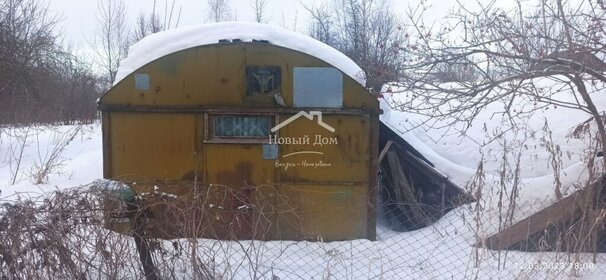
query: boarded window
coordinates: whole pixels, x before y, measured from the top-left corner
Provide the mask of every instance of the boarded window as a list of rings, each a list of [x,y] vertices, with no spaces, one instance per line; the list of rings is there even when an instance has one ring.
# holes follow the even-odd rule
[[[246,66],[246,96],[268,95],[272,96],[272,95],[281,91],[281,70],[280,66]]]
[[[271,116],[215,116],[213,125],[214,127],[214,136],[222,138],[225,137],[232,138],[230,137],[239,138],[265,138],[270,135],[271,121]]]
[[[294,67],[293,72],[293,83],[294,107],[309,107],[332,108],[342,108],[343,104],[343,82],[342,73],[337,69],[329,67]]]

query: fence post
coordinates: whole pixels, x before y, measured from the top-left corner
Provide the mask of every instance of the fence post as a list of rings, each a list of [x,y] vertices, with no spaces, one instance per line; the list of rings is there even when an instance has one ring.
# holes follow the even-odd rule
[[[161,280],[157,274],[156,270],[148,244],[144,237],[145,221],[145,213],[139,206],[139,202],[134,203],[128,203],[128,208],[129,212],[134,213],[132,221],[133,237],[136,247],[138,251],[140,260],[142,264],[145,277],[146,280]]]

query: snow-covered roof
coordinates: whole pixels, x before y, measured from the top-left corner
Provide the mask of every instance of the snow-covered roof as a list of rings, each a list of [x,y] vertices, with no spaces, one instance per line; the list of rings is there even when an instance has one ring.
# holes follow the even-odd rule
[[[392,108],[408,100],[407,93],[396,86],[390,86],[393,93],[385,93],[381,103],[381,108],[384,112],[380,120],[397,133],[425,157],[434,164],[436,168],[460,186],[465,186],[476,173],[479,163],[483,161],[483,170],[489,180],[498,180],[501,171],[505,152],[510,169],[515,168],[516,156],[520,154],[521,169],[519,175],[520,183],[529,187],[521,192],[527,191],[529,197],[541,197],[553,193],[555,177],[559,177],[564,188],[582,180],[587,167],[583,161],[591,144],[590,137],[575,138],[571,136],[571,131],[592,116],[581,110],[551,105],[546,107],[544,103],[534,104],[534,100],[519,96],[511,108],[511,112],[529,112],[525,118],[516,124],[510,123],[507,115],[503,114],[506,101],[493,103],[477,114],[470,128],[463,135],[459,126],[449,124],[448,120],[439,120],[411,112],[405,112]],[[577,102],[574,95],[566,86],[557,85],[549,79],[537,78],[532,81],[534,85],[555,92],[550,98],[563,102]],[[554,173],[553,159],[546,146],[551,144],[558,149],[560,175]],[[594,103],[600,108],[606,107],[606,96],[597,92],[592,95]]]
[[[318,58],[330,64],[355,80],[362,85],[366,85],[363,70],[354,62],[342,53],[331,47],[310,37],[287,30],[277,26],[248,22],[224,22],[191,26],[164,31],[149,35],[130,47],[127,58],[121,61],[115,80],[114,85],[139,68],[159,58],[175,52],[194,47],[219,43],[222,39],[232,40],[237,39],[247,42],[254,40],[266,40],[271,44],[298,51]]]

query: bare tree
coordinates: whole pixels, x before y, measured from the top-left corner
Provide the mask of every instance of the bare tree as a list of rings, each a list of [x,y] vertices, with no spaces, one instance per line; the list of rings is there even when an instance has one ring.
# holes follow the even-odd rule
[[[385,0],[334,0],[328,4],[316,6],[306,7],[312,18],[309,32],[311,36],[338,49],[360,65],[366,74],[367,82],[367,87],[376,92],[380,90],[381,86],[386,83],[397,79],[401,73],[404,53],[400,51],[401,44],[406,40],[403,30],[397,16],[393,13]]]
[[[209,11],[207,19],[212,22],[217,22],[228,21],[232,19],[230,10],[228,0],[207,0],[209,7]]]
[[[169,29],[177,27],[179,24],[182,10],[182,6],[179,6],[179,10],[175,16],[175,0],[172,1],[169,8],[168,0],[164,0],[165,7],[161,12],[156,9],[158,1],[154,0],[152,14],[147,16],[142,12],[138,15],[136,24],[132,34],[131,35],[131,43],[137,42],[148,35]],[[161,15],[163,15],[163,19],[161,19]]]
[[[119,65],[121,59],[126,56],[128,45],[128,30],[126,22],[126,12],[123,0],[99,0],[98,5],[99,13],[97,18],[97,22],[100,29],[95,41],[95,44],[98,50],[98,62],[106,73],[107,85],[111,85],[114,81]]]
[[[268,0],[250,0],[250,5],[252,6],[255,16],[255,21],[259,23],[266,23],[268,20],[265,10],[268,3]]]
[[[520,2],[516,11],[507,12],[490,4],[477,12],[465,11],[451,16],[457,20],[448,26],[441,27],[437,33],[432,34],[431,27],[425,26],[420,15],[410,17],[416,34],[413,42],[400,48],[414,56],[407,65],[407,74],[400,80],[408,89],[427,97],[432,101],[415,111],[427,113],[434,117],[451,117],[453,113],[477,109],[492,102],[506,100],[511,104],[514,99],[529,96],[538,101],[583,110],[598,120],[601,114],[589,96],[589,88],[598,89],[606,79],[603,74],[606,69],[606,64],[599,57],[605,57],[604,46],[600,38],[605,34],[601,22],[606,16],[606,11],[593,8],[593,2],[583,1],[581,8],[566,10],[562,0],[552,2],[544,1],[534,10],[525,9]],[[460,81],[454,85],[434,78],[442,65],[455,63],[472,67],[478,78],[470,82]],[[564,102],[552,99],[554,92],[536,86],[531,80],[538,77],[547,78],[555,83],[570,86],[579,97],[576,102]],[[446,111],[433,110],[455,99],[461,104]],[[444,94],[444,98],[435,98],[436,93]],[[599,131],[603,130],[602,123],[598,122]],[[603,135],[606,140],[606,131]]]
[[[450,127],[460,125],[463,134],[469,128],[478,112],[495,103],[503,105],[502,115],[512,123],[523,123],[531,113],[555,107],[566,107],[586,112],[594,123],[601,151],[606,145],[605,112],[593,102],[592,95],[602,91],[606,88],[606,65],[603,61],[606,55],[603,39],[606,35],[603,24],[606,17],[606,9],[598,3],[586,0],[571,2],[556,0],[531,3],[519,1],[511,11],[500,8],[493,2],[484,3],[478,11],[460,6],[458,11],[449,16],[450,20],[441,26],[432,26],[424,22],[423,8],[412,8],[409,13],[411,24],[411,42],[400,49],[410,54],[411,58],[407,61],[405,75],[399,80],[409,97],[400,104],[400,109],[428,116],[433,120],[441,120]],[[447,80],[438,78],[448,65],[458,65],[457,69],[468,71],[474,75],[467,79],[458,78]],[[511,109],[518,100],[531,100],[535,105],[521,110]],[[572,93],[572,99],[562,99],[558,92],[566,89]],[[600,196],[601,184],[594,184],[598,187],[596,197]],[[606,158],[602,157],[603,163],[606,167]]]
[[[160,22],[159,16],[155,14],[148,16],[142,12],[137,16],[136,23],[131,35],[131,42],[136,42],[151,34],[161,31],[163,27]]]
[[[305,7],[311,15],[312,19],[310,23],[309,31],[310,36],[320,41],[333,46],[337,44],[336,39],[336,34],[337,30],[336,21],[333,17],[331,8],[326,5],[315,6]]]
[[[0,0],[0,124],[9,124],[50,123],[60,121],[70,122],[79,117],[89,118],[95,114],[94,101],[97,97],[96,80],[89,70],[86,64],[78,60],[66,49],[61,46],[53,29],[58,20],[56,17],[50,16],[46,6],[38,1],[30,0]]]
[[[0,105],[0,122],[8,121],[27,122],[32,118],[24,115],[14,108],[26,109],[31,104],[43,98],[39,93],[40,78],[39,74],[45,70],[46,63],[42,64],[41,61],[51,61],[56,51],[53,30],[57,19],[49,17],[47,9],[35,1],[17,0],[2,0],[0,4],[0,39],[0,97],[2,101]]]

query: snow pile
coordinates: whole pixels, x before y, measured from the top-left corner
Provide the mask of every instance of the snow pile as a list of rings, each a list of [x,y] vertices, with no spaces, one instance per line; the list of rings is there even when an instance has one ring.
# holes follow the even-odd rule
[[[247,42],[254,40],[266,40],[271,44],[295,50],[318,58],[334,66],[361,84],[365,86],[365,78],[362,69],[349,58],[335,49],[321,42],[307,36],[286,30],[280,27],[271,25],[247,22],[224,22],[178,28],[149,35],[129,48],[128,58],[121,61],[114,84],[115,85],[139,68],[157,59],[172,53],[194,47],[219,43],[219,40],[225,39],[229,40],[238,39]]]
[[[514,187],[520,196],[516,198],[516,203],[521,206],[516,213],[515,220],[525,217],[551,204],[556,198],[555,186],[560,180],[563,197],[570,194],[589,178],[586,162],[590,155],[589,149],[595,145],[588,135],[581,137],[572,137],[571,132],[580,124],[589,120],[591,116],[582,110],[544,104],[522,96],[516,98],[509,112],[519,113],[514,123],[505,113],[506,101],[491,104],[477,114],[468,130],[463,133],[463,123],[451,123],[452,119],[447,118],[438,120],[417,113],[400,111],[395,108],[404,102],[410,102],[412,93],[407,93],[397,86],[392,85],[385,89],[384,97],[380,102],[384,113],[381,117],[381,121],[393,130],[435,165],[436,169],[447,176],[460,187],[467,187],[477,173],[480,162],[486,179],[482,198],[486,216],[486,226],[496,228],[492,223],[491,218],[497,217],[498,197],[499,192],[511,193]],[[532,84],[554,92],[552,98],[557,101],[576,103],[575,95],[569,88],[561,87],[546,79],[535,79]],[[599,109],[606,108],[606,96],[595,91],[592,96],[594,102]],[[515,172],[519,161],[519,175]],[[602,158],[597,158],[596,163],[600,163]],[[556,152],[550,154],[549,149]]]

